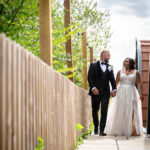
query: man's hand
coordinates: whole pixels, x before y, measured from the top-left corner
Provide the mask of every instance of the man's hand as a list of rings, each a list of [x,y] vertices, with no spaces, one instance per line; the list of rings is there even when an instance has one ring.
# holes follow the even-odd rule
[[[99,95],[99,90],[96,88],[92,90],[93,94],[95,95]]]
[[[112,91],[111,94],[112,97],[115,97],[116,96],[116,92],[118,91]]]

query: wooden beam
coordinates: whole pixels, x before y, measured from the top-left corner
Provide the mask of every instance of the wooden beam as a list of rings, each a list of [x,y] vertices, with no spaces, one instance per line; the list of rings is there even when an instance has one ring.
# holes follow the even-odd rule
[[[90,47],[90,63],[93,63],[93,49],[94,48]]]
[[[52,66],[52,31],[51,14],[51,0],[39,0],[39,10],[40,26],[40,58],[49,65]]]
[[[83,54],[82,52],[84,60],[83,65],[83,88],[87,90],[88,89],[87,82],[87,48],[86,44],[87,46],[86,37],[86,32],[83,32],[82,41],[82,48]]]
[[[65,14],[64,21],[65,28],[66,28],[70,27],[70,29],[67,31],[65,31],[66,36],[68,33],[69,32],[71,32],[71,22],[70,11],[70,0],[64,0],[64,10]],[[70,35],[69,38],[66,42],[65,44],[66,48],[66,55],[69,56],[69,60],[67,60],[67,67],[69,68],[73,68],[72,53],[72,39]],[[71,75],[72,77],[68,78],[72,81],[74,81],[73,76],[73,72],[69,71],[68,72],[67,74],[70,76]]]

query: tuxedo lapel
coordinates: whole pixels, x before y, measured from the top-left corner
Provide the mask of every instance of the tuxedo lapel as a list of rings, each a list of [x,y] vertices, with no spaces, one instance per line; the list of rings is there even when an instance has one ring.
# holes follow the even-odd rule
[[[97,64],[97,72],[99,76],[103,73],[102,69],[100,65],[100,61],[98,61]]]

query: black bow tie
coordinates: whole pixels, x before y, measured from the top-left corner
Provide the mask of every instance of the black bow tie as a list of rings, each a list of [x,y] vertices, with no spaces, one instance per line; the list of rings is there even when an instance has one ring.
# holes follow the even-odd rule
[[[106,65],[106,63],[102,62],[101,63],[102,65]]]

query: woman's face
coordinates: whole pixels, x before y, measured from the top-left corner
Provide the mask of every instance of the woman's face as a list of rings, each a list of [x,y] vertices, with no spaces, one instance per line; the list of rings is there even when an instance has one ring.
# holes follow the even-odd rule
[[[129,68],[130,63],[129,62],[129,58],[128,58],[126,59],[125,59],[124,63],[124,67],[127,68]]]

